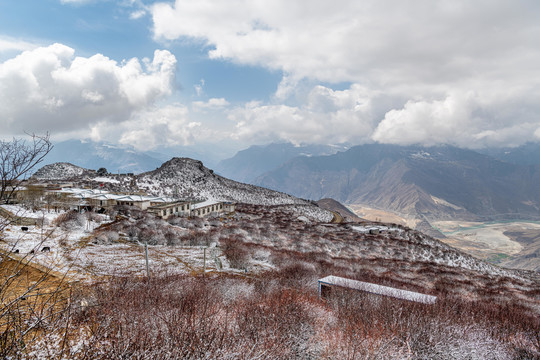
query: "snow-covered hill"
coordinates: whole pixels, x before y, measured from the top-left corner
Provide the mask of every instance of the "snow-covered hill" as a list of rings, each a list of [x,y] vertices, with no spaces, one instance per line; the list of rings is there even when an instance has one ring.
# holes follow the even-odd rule
[[[63,162],[46,165],[38,170],[32,177],[37,180],[66,180],[74,178],[79,178],[85,176],[95,175],[95,171],[86,169],[69,163]]]
[[[197,198],[227,200],[245,203],[266,205],[289,204],[310,204],[310,202],[279,192],[260,187],[237,182],[217,175],[211,170],[203,166],[202,162],[187,158],[173,158],[165,163],[158,169],[137,176],[137,186],[151,194],[156,195],[176,196],[183,198]]]

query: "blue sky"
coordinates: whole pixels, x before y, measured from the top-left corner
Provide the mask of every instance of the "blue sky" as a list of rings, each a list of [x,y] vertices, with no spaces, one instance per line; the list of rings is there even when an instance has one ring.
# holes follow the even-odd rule
[[[13,39],[25,39],[45,46],[55,42],[59,42],[75,49],[79,56],[91,56],[99,52],[119,62],[134,57],[141,58],[150,56],[156,48],[166,48],[171,50],[178,60],[177,85],[180,97],[196,97],[195,87],[204,79],[204,97],[219,97],[226,93],[232,101],[262,100],[268,97],[276,88],[281,78],[280,71],[270,71],[259,66],[238,66],[228,61],[213,61],[208,59],[207,52],[210,47],[199,41],[185,41],[158,43],[152,39],[152,18],[146,15],[134,20],[130,16],[138,10],[136,6],[118,1],[95,1],[64,3],[57,0],[39,0],[6,2],[0,5],[0,29],[3,36]],[[13,51],[5,53],[1,59],[5,60],[9,55],[13,56],[17,53]],[[148,6],[153,2],[145,2]]]
[[[249,145],[281,141],[319,144],[382,142],[398,144],[448,144],[472,148],[491,146],[515,146],[540,139],[540,20],[539,5],[534,1],[454,1],[348,0],[299,2],[250,0],[187,0],[165,1],[125,0],[23,0],[0,2],[0,107],[4,136],[19,136],[25,132],[50,132],[55,139],[93,139],[147,150],[179,146],[205,147],[219,143],[241,149]]]

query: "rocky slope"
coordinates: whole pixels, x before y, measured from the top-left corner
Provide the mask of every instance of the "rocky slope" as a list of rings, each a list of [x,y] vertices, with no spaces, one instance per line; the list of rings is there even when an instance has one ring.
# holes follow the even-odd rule
[[[205,167],[202,162],[187,158],[174,158],[164,163],[160,168],[153,171],[141,174],[136,177],[137,186],[152,194],[159,195],[176,196],[184,198],[210,198],[248,203],[269,204],[306,204],[310,202],[279,192],[270,190],[260,187],[237,182],[215,174],[212,170]]]
[[[342,217],[344,222],[353,222],[362,221],[363,219],[359,217],[353,212],[342,204],[335,200],[330,198],[326,198],[320,200],[316,202],[318,206],[324,209],[337,213]]]
[[[42,181],[45,180],[62,180],[81,179],[88,176],[95,176],[97,171],[87,169],[65,162],[59,162],[44,166],[34,173],[32,177],[33,179]]]

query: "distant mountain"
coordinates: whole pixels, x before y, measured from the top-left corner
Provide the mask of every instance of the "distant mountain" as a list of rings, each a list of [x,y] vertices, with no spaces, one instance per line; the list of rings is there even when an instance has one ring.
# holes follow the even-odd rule
[[[300,157],[295,158],[279,168],[256,179],[255,184],[285,192],[304,198],[315,199],[330,197],[346,204],[364,204],[420,218],[440,219],[457,218],[504,218],[513,219],[523,217],[540,218],[540,166],[527,166],[508,163],[474,151],[447,146],[436,147],[404,146],[372,144],[353,147],[347,151],[328,156]]]
[[[521,146],[512,148],[491,148],[479,150],[482,153],[490,156],[496,159],[507,162],[520,165],[540,165],[540,143],[527,143]]]
[[[44,160],[44,164],[51,164],[59,162],[67,162],[84,168],[97,170],[102,167],[106,168],[110,173],[139,173],[157,168],[161,165],[163,161],[157,158],[135,150],[131,148],[121,147],[104,143],[88,141],[72,140],[55,143],[53,149]]]
[[[308,145],[296,146],[290,143],[274,143],[269,145],[261,146],[255,145],[239,152],[231,158],[220,161],[215,168],[216,172],[222,175],[237,181],[252,183],[257,177],[282,165],[293,158],[299,156],[308,156],[327,155],[334,154],[339,151],[344,151],[348,148],[344,145]]]

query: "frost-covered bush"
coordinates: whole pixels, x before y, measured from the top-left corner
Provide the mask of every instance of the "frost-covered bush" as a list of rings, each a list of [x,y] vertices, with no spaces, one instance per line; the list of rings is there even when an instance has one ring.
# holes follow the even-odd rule
[[[75,297],[71,303],[82,305],[70,312],[69,326],[59,332],[49,328],[40,333],[39,341],[23,349],[36,358],[46,358],[52,355],[69,359],[89,358],[96,359],[124,358],[153,359],[237,359],[527,359],[540,358],[540,346],[536,342],[540,321],[513,304],[500,305],[486,302],[474,303],[453,298],[441,298],[433,306],[351,291],[337,289],[323,300],[319,299],[315,288],[297,286],[290,279],[309,278],[313,269],[305,265],[269,272],[259,277],[247,278],[218,275],[210,277],[184,276],[156,276],[150,281],[133,277],[117,277],[85,289],[83,300]]]
[[[94,243],[99,244],[111,244],[118,241],[119,237],[119,236],[118,232],[114,231],[105,231],[95,234]]]
[[[86,224],[87,218],[84,214],[81,214],[75,211],[70,211],[62,214],[57,217],[54,221],[54,225],[58,226],[65,230],[74,230],[83,228]]]

